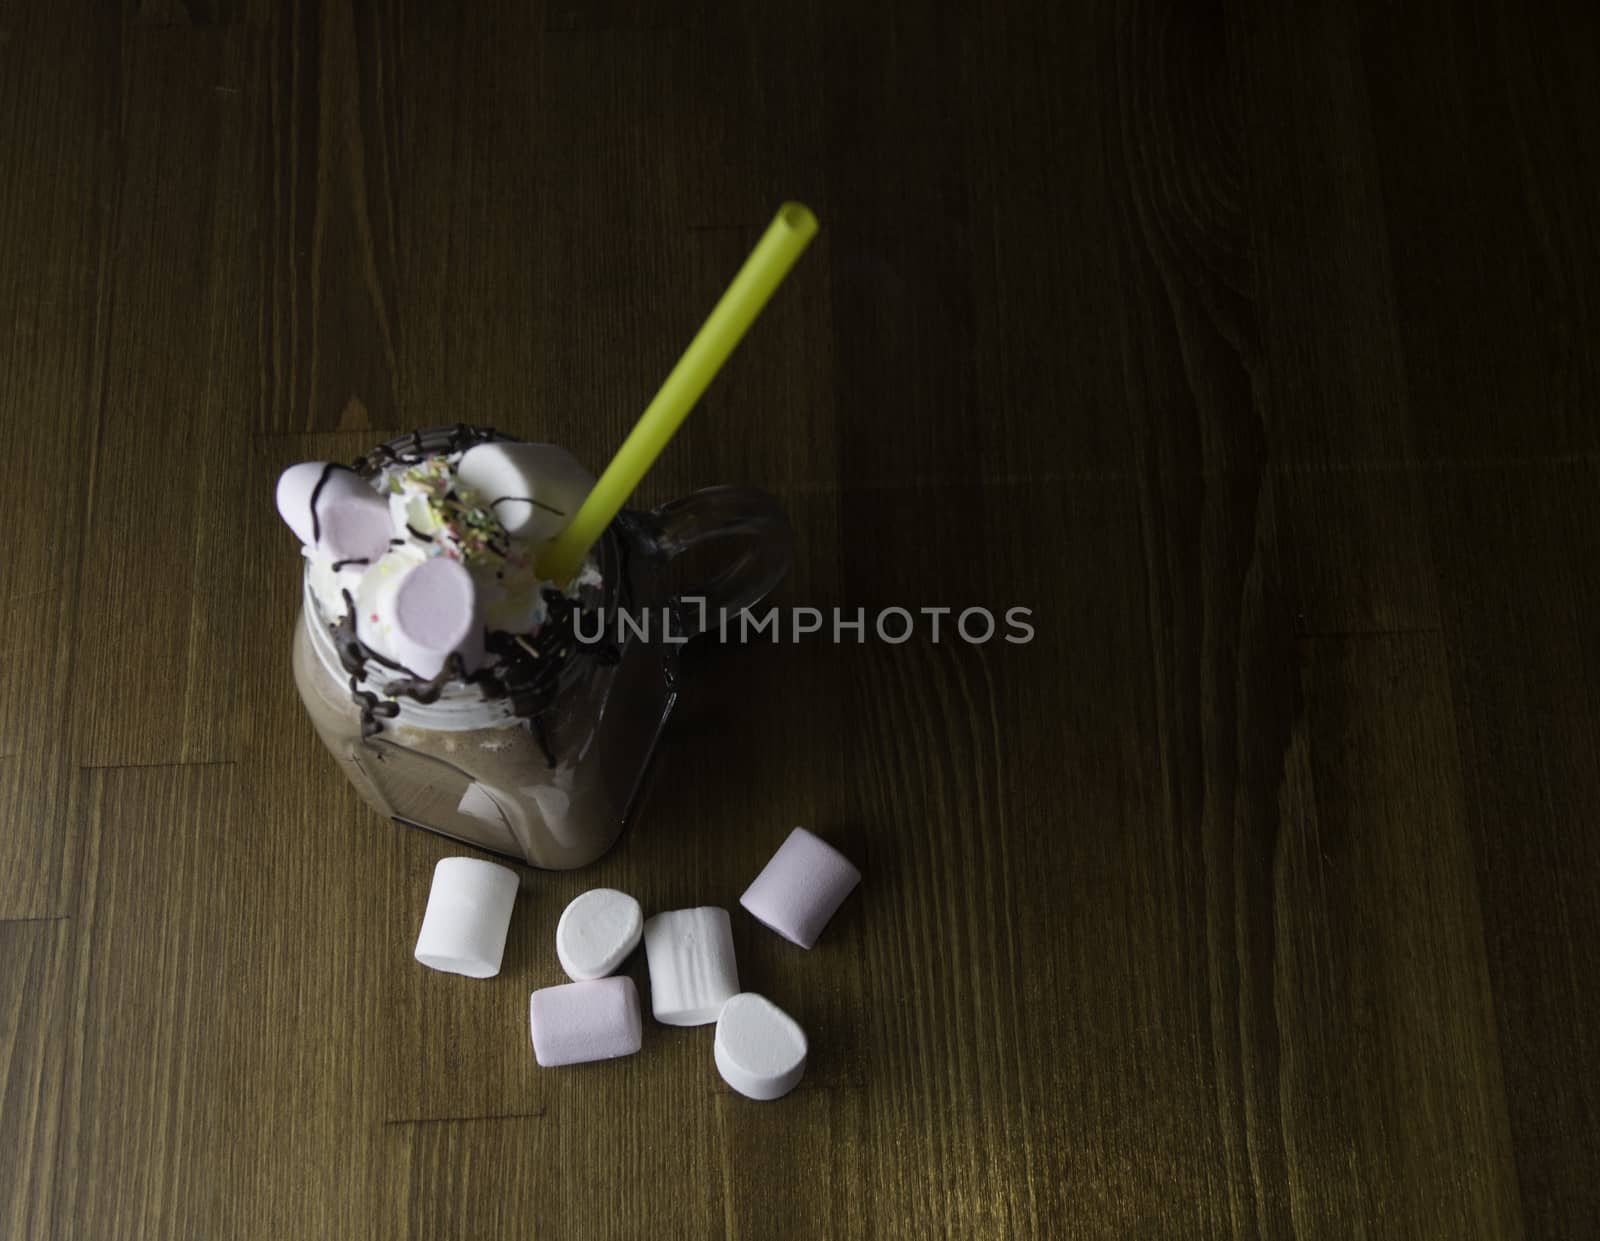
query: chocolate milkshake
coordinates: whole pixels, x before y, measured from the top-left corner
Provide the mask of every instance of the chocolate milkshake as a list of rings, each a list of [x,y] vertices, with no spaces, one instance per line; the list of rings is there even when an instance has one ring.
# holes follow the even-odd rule
[[[533,567],[538,553],[582,500],[594,479],[559,447],[514,442],[488,430],[462,426],[383,444],[350,467],[309,462],[284,472],[278,487],[279,511],[304,544],[304,599],[292,646],[295,683],[318,734],[365,800],[379,813],[545,868],[572,868],[591,862],[613,844],[633,806],[659,732],[673,704],[675,649],[619,635],[603,619],[623,610],[670,607],[639,568],[654,552],[649,533],[635,515],[619,515],[571,583],[540,582]],[[578,625],[583,614],[599,609],[595,624]]]

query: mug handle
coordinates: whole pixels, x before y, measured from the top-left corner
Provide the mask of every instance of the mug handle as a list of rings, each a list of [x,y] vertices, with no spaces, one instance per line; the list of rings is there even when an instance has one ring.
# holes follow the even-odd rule
[[[655,548],[669,561],[702,544],[727,541],[732,544],[730,559],[706,581],[672,596],[675,603],[686,598],[705,600],[704,609],[682,608],[686,638],[702,633],[721,608],[732,614],[757,604],[778,585],[792,564],[793,534],[784,510],[778,499],[756,488],[715,485],[658,507],[647,515]]]

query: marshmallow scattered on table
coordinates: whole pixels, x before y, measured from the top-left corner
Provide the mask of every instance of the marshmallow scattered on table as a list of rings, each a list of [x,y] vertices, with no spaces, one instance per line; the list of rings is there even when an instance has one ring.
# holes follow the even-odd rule
[[[743,906],[763,924],[802,948],[812,948],[827,923],[860,880],[860,871],[838,851],[804,828],[796,827],[740,899]]]
[[[570,983],[534,991],[530,998],[530,1029],[536,1060],[543,1068],[608,1059],[637,1053],[642,1043],[642,1024],[638,996],[632,980],[625,975]]]
[[[503,866],[474,858],[458,857],[442,859],[435,868],[429,899],[414,954],[418,961],[433,969],[475,978],[493,978],[500,970],[509,923],[519,884],[518,874]]]
[[[322,462],[305,462],[290,467],[280,475],[276,489],[276,503],[281,516],[302,543],[336,562],[352,561],[375,562],[387,551],[392,529],[387,501],[350,469]]]
[[[457,480],[476,494],[481,504],[491,508],[509,535],[538,542],[555,536],[568,522],[596,482],[568,451],[554,445],[492,441],[473,446],[464,453],[457,467]]]
[[[652,1010],[656,1020],[665,1025],[690,1026],[709,1024],[717,1019],[723,1004],[739,991],[730,920],[726,910],[716,907],[702,907],[659,914],[645,922],[643,933],[650,980]]]
[[[640,942],[643,925],[642,911],[636,899],[615,889],[597,888],[581,894],[567,905],[559,920],[556,933],[557,955],[563,969],[570,978],[578,981],[596,979],[611,975]]]
[[[791,1091],[803,1077],[809,1047],[805,1033],[792,1017],[761,995],[749,991],[734,996],[725,1002],[716,1025],[714,1056],[719,1073],[732,1089],[754,1100],[773,1100]]]

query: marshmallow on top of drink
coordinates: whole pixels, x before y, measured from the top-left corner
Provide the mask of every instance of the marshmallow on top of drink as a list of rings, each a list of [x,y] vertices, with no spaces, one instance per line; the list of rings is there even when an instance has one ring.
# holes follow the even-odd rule
[[[401,453],[383,448],[368,461],[378,466],[369,477],[333,463],[307,462],[290,467],[279,477],[275,499],[281,516],[301,542],[310,567],[307,581],[328,625],[349,624],[367,653],[393,670],[430,682],[449,670],[471,675],[485,663],[488,634],[535,635],[548,617],[544,590],[561,585],[538,580],[534,565],[541,547],[564,527],[595,481],[571,455],[557,446],[500,440],[462,431],[441,451]],[[599,573],[589,563],[573,587],[596,585]]]

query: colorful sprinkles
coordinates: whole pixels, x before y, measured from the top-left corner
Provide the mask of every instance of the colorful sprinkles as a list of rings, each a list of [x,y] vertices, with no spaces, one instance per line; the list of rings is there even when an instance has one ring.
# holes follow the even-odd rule
[[[508,562],[520,565],[526,562],[515,557],[509,537],[493,508],[472,491],[456,484],[452,460],[448,454],[435,454],[414,462],[405,462],[387,478],[387,489],[392,496],[419,495],[426,501],[431,522],[427,532],[407,523],[407,530],[416,541],[429,546],[432,554],[441,554],[474,567],[485,565],[495,567]]]

